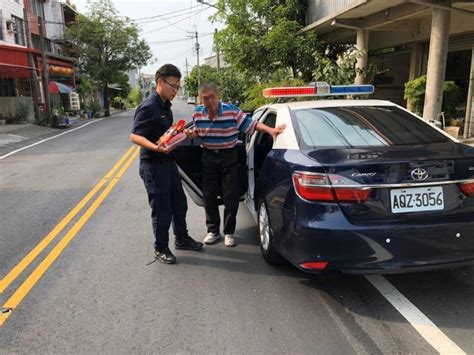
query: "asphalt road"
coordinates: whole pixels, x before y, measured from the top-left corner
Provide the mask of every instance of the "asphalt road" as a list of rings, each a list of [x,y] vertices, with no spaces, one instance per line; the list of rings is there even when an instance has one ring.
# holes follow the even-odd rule
[[[0,301],[4,308],[0,320],[0,353],[299,353],[343,354],[348,353],[429,354],[438,352],[432,339],[445,337],[460,350],[474,354],[474,268],[393,276],[381,278],[422,315],[433,322],[430,335],[422,332],[423,320],[404,316],[402,310],[391,303],[389,294],[380,292],[365,276],[331,275],[322,277],[307,275],[289,265],[270,267],[260,257],[254,220],[244,205],[240,205],[235,248],[226,248],[223,243],[207,247],[201,252],[176,251],[177,265],[153,263],[150,213],[144,188],[138,174],[138,159],[131,160],[128,169],[126,159],[115,173],[103,179],[106,174],[127,151],[133,156],[128,137],[134,113],[128,112],[101,121],[14,154],[0,161]],[[190,234],[201,241],[206,232],[203,211],[189,199],[188,223]],[[60,231],[58,225],[98,183],[97,191]],[[190,116],[191,107],[177,101],[174,105],[175,118]],[[52,241],[48,244],[43,241],[47,235]]]

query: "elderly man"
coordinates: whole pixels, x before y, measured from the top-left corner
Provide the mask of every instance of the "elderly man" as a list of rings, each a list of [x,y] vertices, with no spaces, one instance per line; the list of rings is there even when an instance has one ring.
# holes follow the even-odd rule
[[[218,87],[214,82],[206,82],[199,89],[200,98],[203,105],[197,106],[193,115],[195,129],[187,133],[191,137],[201,137],[203,149],[202,160],[202,183],[207,231],[208,233],[204,239],[204,243],[213,244],[221,239],[220,228],[220,217],[218,207],[218,193],[222,191],[224,203],[224,224],[223,228],[225,245],[231,247],[235,245],[234,235],[236,224],[236,218],[239,201],[238,172],[239,161],[236,146],[240,133],[251,134],[255,130],[267,133],[274,138],[284,130],[284,125],[273,128],[254,121],[237,107],[220,101]]]

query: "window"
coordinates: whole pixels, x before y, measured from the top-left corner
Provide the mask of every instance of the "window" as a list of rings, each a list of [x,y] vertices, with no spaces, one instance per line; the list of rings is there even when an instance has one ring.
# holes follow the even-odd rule
[[[300,148],[342,147],[347,148],[362,147],[400,146],[407,145],[426,144],[447,142],[449,140],[444,135],[409,113],[397,107],[389,106],[354,106],[350,107],[318,108],[294,110],[292,114],[295,130],[299,138]]]
[[[18,96],[22,97],[26,96],[32,96],[31,84],[29,79],[19,79],[18,78],[17,83]]]
[[[12,16],[12,21],[16,22],[15,23],[15,43],[19,45],[25,46],[25,33],[23,21],[22,19],[14,16]]]
[[[30,6],[30,11],[34,14],[38,16],[43,17],[42,4],[39,0],[29,0]]]
[[[40,36],[35,34],[31,34],[32,44],[33,48],[38,49],[40,49]]]
[[[14,79],[6,79],[0,78],[0,97],[12,97],[16,96],[15,93]]]

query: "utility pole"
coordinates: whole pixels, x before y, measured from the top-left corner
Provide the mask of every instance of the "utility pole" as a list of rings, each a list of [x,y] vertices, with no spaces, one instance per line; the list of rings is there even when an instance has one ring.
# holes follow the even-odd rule
[[[187,56],[185,59],[186,77],[189,75],[189,69],[188,71],[189,66]]]
[[[56,118],[51,114],[51,110],[50,99],[48,88],[49,80],[48,68],[46,56],[44,49],[43,22],[43,17],[38,17],[40,37],[40,42],[39,40],[42,63],[42,83],[44,99],[44,103],[45,113],[48,121],[53,128],[57,126]]]
[[[199,53],[200,47],[198,39],[198,33],[199,32],[195,31],[196,44],[195,45],[197,61],[197,70],[198,88],[201,84],[201,77],[199,59]]]
[[[216,52],[217,60],[217,70],[219,73],[220,69],[220,53],[218,45],[216,40],[217,32],[218,32],[217,28],[215,29],[214,42]]]
[[[30,77],[31,87],[34,106],[34,110],[36,122],[40,121],[39,98],[39,93],[40,93],[38,77],[35,63],[32,52],[28,52],[28,58],[29,66],[32,70]],[[30,29],[29,24],[28,14],[26,9],[24,9],[23,12],[26,34],[27,48],[32,48],[32,42]]]

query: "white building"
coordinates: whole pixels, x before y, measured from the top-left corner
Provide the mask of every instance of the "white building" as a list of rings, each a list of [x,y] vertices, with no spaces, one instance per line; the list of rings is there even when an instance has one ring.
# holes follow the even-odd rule
[[[7,44],[18,45],[26,47],[25,29],[24,22],[24,7],[23,0],[0,0],[0,43]]]
[[[44,5],[44,14],[47,38],[47,50],[54,54],[61,55],[65,55],[63,47],[64,41],[64,36],[67,26],[74,22],[74,18],[78,13],[76,10],[74,5],[67,0],[62,2],[55,0],[44,0],[43,7]]]

